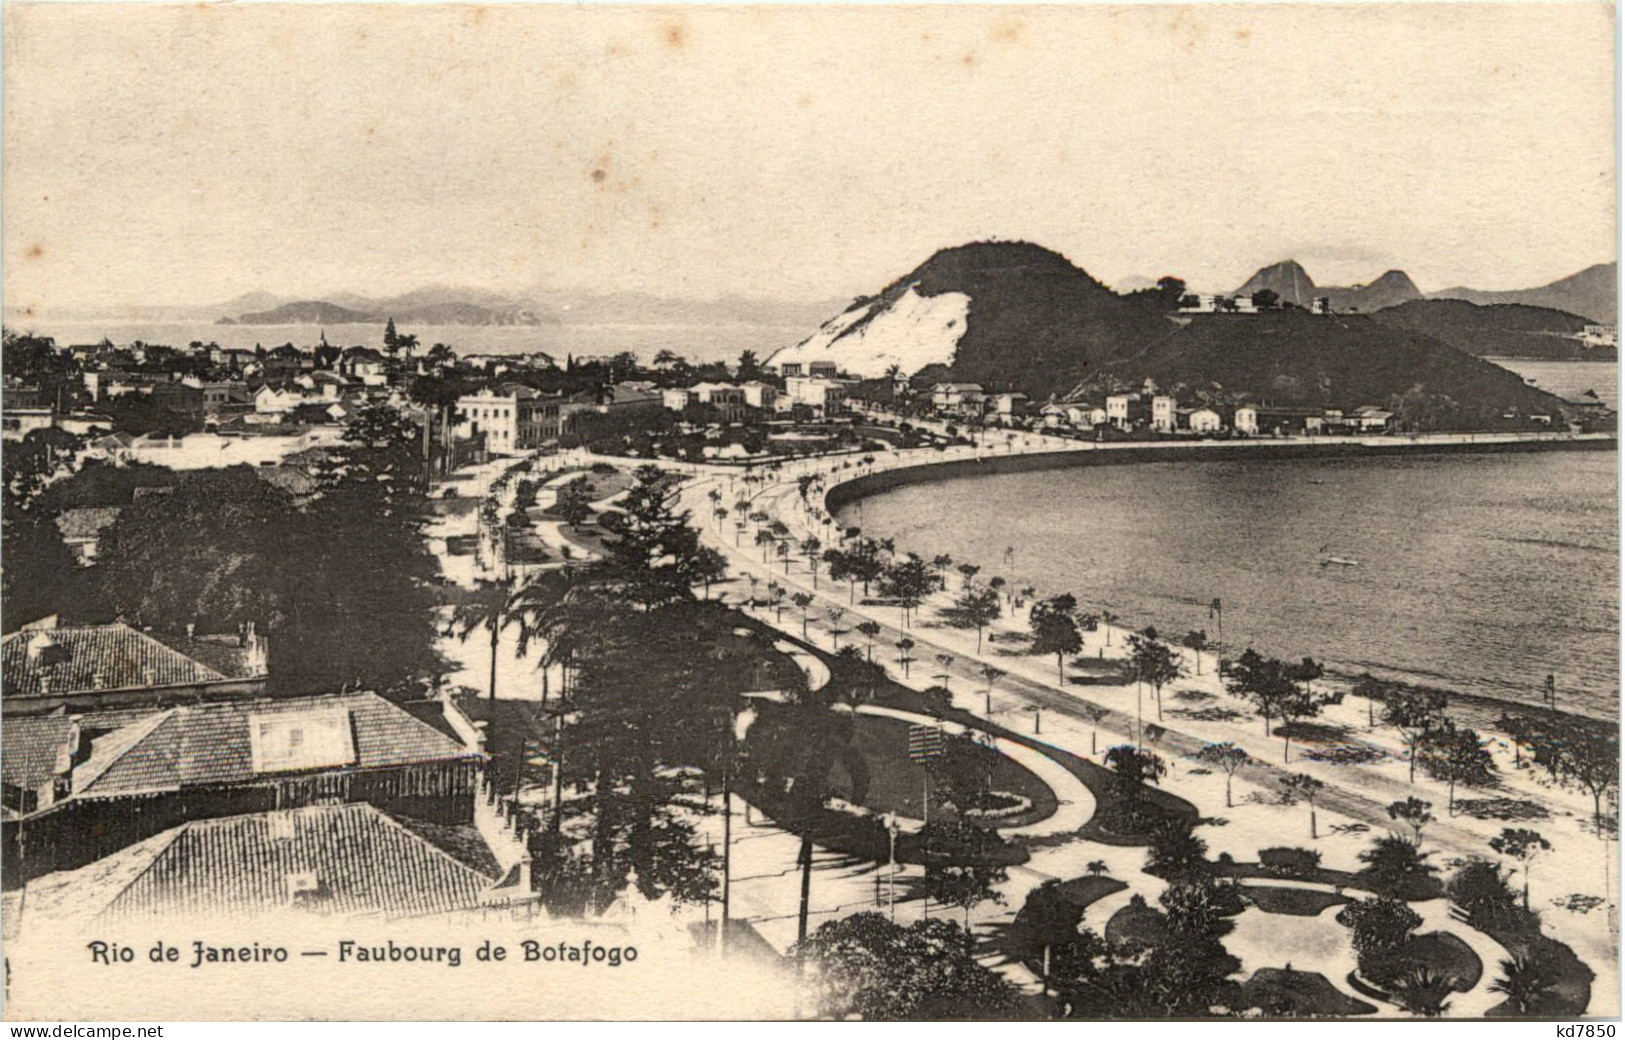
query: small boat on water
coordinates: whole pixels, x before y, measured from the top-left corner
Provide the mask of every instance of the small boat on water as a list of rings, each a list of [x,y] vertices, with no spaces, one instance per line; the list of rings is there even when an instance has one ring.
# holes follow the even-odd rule
[[[1311,478],[1306,481],[1312,485],[1323,485],[1326,481],[1322,478]]]
[[[1319,552],[1321,556],[1320,566],[1324,568],[1331,565],[1353,567],[1359,565],[1357,560],[1347,557],[1332,555],[1328,555],[1330,547],[1329,543],[1320,547]]]

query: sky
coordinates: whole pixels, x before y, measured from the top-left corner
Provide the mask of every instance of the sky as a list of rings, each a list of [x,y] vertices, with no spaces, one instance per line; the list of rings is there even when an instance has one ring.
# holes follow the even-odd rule
[[[7,309],[211,303],[253,290],[303,297],[346,291],[380,295],[443,283],[497,290],[637,291],[704,299],[733,294],[811,301],[875,291],[941,248],[981,238],[1026,239],[1055,249],[1106,282],[1174,273],[1200,288],[1233,289],[1263,264],[1293,256],[1322,284],[1362,283],[1400,266],[1422,287],[1521,288],[1615,258],[1613,7],[1606,4],[1415,5],[727,8],[8,4],[5,15],[3,284]]]

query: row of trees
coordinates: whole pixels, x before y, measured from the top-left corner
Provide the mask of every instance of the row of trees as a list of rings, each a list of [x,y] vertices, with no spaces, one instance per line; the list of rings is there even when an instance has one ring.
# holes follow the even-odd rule
[[[426,503],[412,446],[418,428],[405,428],[382,434],[372,429],[310,462],[311,490],[296,497],[248,467],[186,471],[90,462],[69,473],[82,444],[55,431],[40,431],[7,455],[4,592],[9,617],[23,623],[52,612],[74,623],[126,622],[168,631],[234,632],[250,622],[269,638],[272,687],[282,693],[329,691],[345,685],[409,697],[437,670],[432,611],[436,565],[421,535]],[[61,544],[54,517],[73,506],[118,506],[120,514],[100,535],[95,566],[78,568]],[[163,490],[157,494],[136,494],[140,488]]]

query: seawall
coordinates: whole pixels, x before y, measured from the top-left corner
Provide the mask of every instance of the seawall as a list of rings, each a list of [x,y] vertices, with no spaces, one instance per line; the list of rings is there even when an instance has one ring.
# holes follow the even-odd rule
[[[1562,451],[1617,451],[1617,440],[1612,437],[1555,438],[1486,441],[1385,439],[1339,440],[1260,440],[1190,444],[1116,444],[1090,448],[1002,455],[988,454],[976,459],[949,459],[904,466],[852,478],[830,487],[825,496],[825,509],[832,514],[863,498],[904,486],[971,477],[1078,467],[1167,462],[1203,462],[1245,459],[1326,459],[1391,455],[1484,454]]]

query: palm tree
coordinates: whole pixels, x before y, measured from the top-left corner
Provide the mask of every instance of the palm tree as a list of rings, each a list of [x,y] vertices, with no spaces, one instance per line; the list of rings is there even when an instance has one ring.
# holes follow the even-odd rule
[[[1545,1008],[1557,981],[1540,959],[1527,953],[1520,953],[1499,962],[1501,977],[1491,982],[1487,987],[1489,991],[1503,995],[1512,1012],[1521,1017],[1533,1016]]]
[[[951,666],[954,660],[953,655],[945,653],[936,654],[936,659],[943,670],[936,676],[943,679],[943,683],[944,689],[947,689],[951,678]]]
[[[912,639],[905,637],[896,642],[896,646],[900,652],[899,663],[904,667],[905,673],[905,678],[908,677],[911,660],[909,653],[916,645]]]
[[[791,596],[792,603],[801,610],[803,626],[803,641],[808,638],[807,631],[809,608],[815,599],[809,593],[797,592]]]
[[[1090,875],[1098,877],[1108,872],[1109,868],[1107,863],[1102,860],[1094,860],[1087,864],[1086,869]]]
[[[842,608],[837,606],[828,606],[825,611],[829,619],[832,642],[835,649],[839,651],[839,624],[846,611]]]
[[[1107,646],[1111,646],[1111,628],[1119,619],[1118,615],[1107,609],[1102,609],[1099,613],[1102,622],[1105,627],[1105,641]]]
[[[867,641],[867,660],[872,663],[872,653],[874,642],[882,630],[880,624],[866,619],[855,626],[855,630],[863,634]]]
[[[991,704],[991,694],[993,685],[1006,674],[1003,670],[991,665],[983,665],[981,670],[987,685],[985,689],[985,707],[984,714],[990,717],[992,713]]]
[[[450,630],[464,642],[473,631],[483,628],[489,632],[490,652],[488,699],[495,700],[497,685],[497,665],[501,630],[514,622],[511,613],[515,605],[512,581],[481,580],[474,598],[458,607],[452,615]]]

